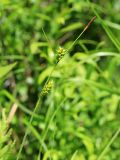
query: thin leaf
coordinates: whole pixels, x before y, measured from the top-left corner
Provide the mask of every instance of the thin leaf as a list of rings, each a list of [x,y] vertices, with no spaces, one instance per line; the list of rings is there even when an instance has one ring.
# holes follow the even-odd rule
[[[9,72],[11,71],[9,70],[11,70],[15,67],[17,63],[15,61],[15,63],[7,65],[3,67],[0,67],[0,78],[1,78]]]

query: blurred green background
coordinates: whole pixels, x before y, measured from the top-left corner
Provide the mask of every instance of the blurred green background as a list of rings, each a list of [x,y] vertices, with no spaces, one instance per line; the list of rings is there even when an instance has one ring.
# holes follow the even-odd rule
[[[41,146],[41,159],[45,160],[49,159],[54,160],[97,160],[99,156],[114,134],[119,129],[120,123],[120,0],[92,0],[94,1],[81,0],[0,0],[0,113],[4,107],[8,116],[13,105],[17,104],[18,108],[10,124],[10,128],[12,128],[12,135],[11,139],[15,140],[15,145],[13,148],[14,157],[11,159],[16,159],[24,135],[28,126],[29,132],[22,151],[20,160],[36,160],[39,153],[40,139],[44,140],[45,150]],[[42,89],[51,71],[56,63],[57,55],[57,51],[60,45],[67,50],[95,14],[97,17],[95,21],[76,43],[60,62],[55,69],[51,77],[54,82],[54,86],[48,94],[41,98],[41,104],[33,120],[31,125],[29,125],[29,119],[38,99],[38,96]],[[120,160],[120,137],[118,136],[105,153],[101,160]],[[17,65],[13,66],[16,61]]]

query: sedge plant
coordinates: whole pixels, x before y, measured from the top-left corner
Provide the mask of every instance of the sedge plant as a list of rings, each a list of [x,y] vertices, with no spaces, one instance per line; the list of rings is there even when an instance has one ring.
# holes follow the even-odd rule
[[[52,82],[51,77],[57,66],[67,53],[69,53],[69,52],[73,46],[74,46],[77,41],[90,26],[96,18],[96,16],[94,16],[89,22],[83,30],[73,42],[68,49],[65,50],[64,48],[60,47],[57,52],[58,56],[57,62],[54,66],[53,69],[47,79],[40,94],[37,102],[31,116],[29,121],[29,125],[31,125],[32,121],[33,121],[34,115],[40,106],[41,98],[42,97],[48,93],[52,87],[53,85],[53,80]],[[22,143],[21,143],[19,151],[18,150],[17,160],[21,159],[20,158],[23,147],[28,134],[28,126],[27,128],[23,138]],[[41,146],[40,144],[40,148],[41,150]]]

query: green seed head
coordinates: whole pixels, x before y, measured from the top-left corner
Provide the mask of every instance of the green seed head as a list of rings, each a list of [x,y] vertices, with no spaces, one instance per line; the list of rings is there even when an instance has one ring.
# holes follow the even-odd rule
[[[60,47],[59,47],[57,51],[58,62],[62,59],[66,52],[66,50],[64,48]]]
[[[51,89],[53,86],[53,81],[49,81],[44,87],[42,91],[42,95],[46,95]]]

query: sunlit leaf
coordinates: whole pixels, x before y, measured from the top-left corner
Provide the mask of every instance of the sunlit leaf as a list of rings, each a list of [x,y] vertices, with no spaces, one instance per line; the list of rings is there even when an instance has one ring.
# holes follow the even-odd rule
[[[11,71],[9,70],[11,70],[15,67],[16,63],[15,61],[15,63],[11,64],[1,67],[0,68],[0,78],[1,78],[9,72]]]

